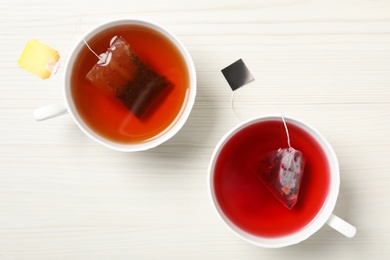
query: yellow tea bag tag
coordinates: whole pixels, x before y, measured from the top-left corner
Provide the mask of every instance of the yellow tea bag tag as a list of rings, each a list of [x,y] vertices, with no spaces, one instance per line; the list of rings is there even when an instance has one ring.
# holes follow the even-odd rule
[[[23,52],[18,61],[19,66],[23,69],[43,79],[50,78],[51,74],[56,72],[57,67],[57,63],[60,57],[58,51],[36,40],[29,40]]]

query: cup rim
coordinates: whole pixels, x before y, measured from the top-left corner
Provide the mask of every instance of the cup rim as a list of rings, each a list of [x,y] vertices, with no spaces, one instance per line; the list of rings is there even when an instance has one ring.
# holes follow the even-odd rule
[[[303,228],[295,233],[273,238],[257,236],[244,231],[231,222],[225,215],[219,206],[214,193],[213,180],[215,163],[221,150],[234,134],[248,126],[258,122],[262,122],[272,120],[278,120],[282,121],[281,115],[271,114],[248,119],[238,124],[227,132],[223,136],[216,145],[211,157],[208,168],[207,183],[207,187],[209,200],[214,212],[216,213],[218,217],[230,231],[240,238],[256,246],[268,248],[277,248],[284,247],[300,243],[308,238],[318,231],[327,221],[331,215],[336,204],[339,192],[340,180],[339,165],[337,157],[332,147],[325,137],[316,129],[310,125],[296,118],[287,115],[283,115],[286,122],[291,123],[301,128],[315,138],[327,155],[331,174],[330,185],[328,195],[321,209],[311,222]]]
[[[192,58],[187,49],[177,36],[167,29],[155,22],[149,20],[137,18],[119,18],[100,23],[84,33],[82,37],[75,43],[65,64],[63,95],[67,109],[73,120],[84,133],[92,139],[106,147],[119,151],[126,152],[133,152],[151,149],[165,142],[174,136],[183,126],[187,120],[195,103],[197,80],[195,66]],[[159,32],[172,42],[181,54],[187,67],[189,80],[189,86],[181,109],[173,122],[167,128],[157,135],[150,139],[137,143],[120,143],[105,138],[91,129],[78,114],[76,107],[72,99],[70,82],[72,71],[72,66],[77,58],[79,52],[85,44],[83,38],[87,41],[93,37],[98,33],[109,28],[127,24],[145,26]]]

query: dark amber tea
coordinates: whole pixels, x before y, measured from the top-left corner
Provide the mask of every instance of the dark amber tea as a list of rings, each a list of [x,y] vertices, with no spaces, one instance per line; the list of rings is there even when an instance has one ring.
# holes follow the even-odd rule
[[[89,127],[102,136],[112,141],[123,143],[134,143],[148,140],[156,136],[169,127],[179,114],[185,100],[189,85],[189,74],[183,57],[175,45],[165,36],[156,30],[140,25],[121,25],[105,30],[86,42],[93,51],[86,46],[79,53],[74,66],[71,78],[71,90],[73,99],[78,112]],[[96,86],[105,81],[109,86],[119,80],[114,69],[112,75],[97,74],[93,69],[99,60],[95,55],[105,53],[110,46],[110,42],[116,36],[131,47],[132,61],[136,58],[136,62],[143,72],[136,81],[136,88],[127,88],[116,96]],[[153,108],[145,112],[143,106],[133,107],[139,103],[140,97],[144,95],[141,90],[150,86],[149,78],[157,79],[164,84],[158,91],[163,92],[153,104]],[[127,64],[121,56],[121,63],[114,64],[120,71],[122,64]],[[145,94],[151,97],[158,96],[149,91]],[[112,50],[120,46],[112,46]],[[131,74],[128,78],[135,78]],[[91,74],[96,78],[91,78]]]
[[[320,145],[305,131],[299,127],[287,122],[292,147],[300,151],[305,156],[306,162],[298,199],[294,207],[289,209],[282,204],[253,173],[248,163],[261,154],[287,147],[286,133],[282,120],[270,120],[252,124],[240,130],[228,139],[220,151],[215,164],[213,186],[216,198],[222,211],[236,226],[249,233],[260,236],[274,238],[292,234],[302,229],[310,223],[320,211],[326,201],[330,185],[330,168],[325,154]]]

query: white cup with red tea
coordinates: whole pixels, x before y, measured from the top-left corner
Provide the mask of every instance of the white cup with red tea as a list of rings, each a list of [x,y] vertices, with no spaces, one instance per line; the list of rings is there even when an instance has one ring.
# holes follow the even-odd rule
[[[338,159],[331,145],[319,131],[303,121],[290,117],[282,117],[278,115],[270,115],[250,119],[239,124],[224,135],[217,145],[212,155],[208,170],[208,177],[207,181],[209,197],[213,208],[224,224],[235,234],[244,240],[260,247],[277,248],[297,244],[307,239],[326,224],[348,237],[353,237],[356,233],[355,227],[333,214],[339,192],[340,178]],[[303,172],[300,182],[298,198],[294,206],[287,206],[282,203],[283,199],[278,198],[264,182],[259,180],[259,175],[262,171],[279,175],[290,175],[282,167],[276,171],[269,171],[283,164],[276,162],[282,153],[296,154],[299,150],[298,160],[303,155],[305,163],[303,169],[297,166],[291,167]],[[260,158],[268,158],[269,164],[258,168],[253,168],[253,162]],[[274,181],[272,185],[281,187],[283,197],[286,189],[282,183]]]
[[[119,19],[100,24],[89,31],[76,43],[71,52],[65,66],[63,89],[64,93],[64,104],[56,104],[38,108],[34,113],[36,120],[45,120],[68,112],[79,127],[86,135],[101,144],[115,150],[129,152],[146,150],[157,146],[171,138],[182,128],[189,116],[195,101],[196,91],[196,74],[193,61],[188,51],[181,41],[172,33],[156,23],[140,19]]]

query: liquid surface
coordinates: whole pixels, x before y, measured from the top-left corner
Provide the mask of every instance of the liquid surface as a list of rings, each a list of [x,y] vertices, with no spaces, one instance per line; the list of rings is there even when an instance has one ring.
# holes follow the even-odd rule
[[[173,87],[170,91],[152,112],[147,117],[140,120],[133,115],[118,99],[102,91],[98,88],[92,85],[85,77],[91,68],[95,65],[98,60],[96,56],[85,46],[81,51],[76,61],[72,75],[72,95],[78,112],[89,127],[102,136],[113,141],[123,143],[132,143],[141,142],[152,138],[166,129],[175,119],[180,111],[185,99],[189,84],[189,78],[184,59],[177,49],[166,37],[155,31],[142,26],[126,25],[128,26],[120,26],[104,31],[87,42],[97,54],[105,53],[113,36],[122,36],[131,46],[134,51],[142,60],[146,64],[154,71],[164,76],[172,83]]]
[[[241,130],[227,142],[221,150],[215,165],[214,174],[214,183],[215,195],[220,206],[225,215],[238,227],[252,234],[267,237],[278,237],[290,234],[303,228],[313,220],[324,204],[328,193],[330,182],[329,167],[324,153],[316,141],[300,128],[293,125],[288,124],[292,147],[301,151],[306,159],[306,163],[297,203],[290,211],[276,199],[273,195],[256,177],[248,166],[248,162],[260,154],[287,147],[286,133],[282,121],[268,121],[254,124]]]

